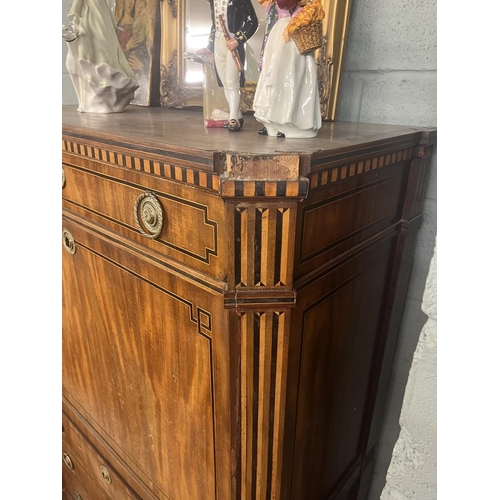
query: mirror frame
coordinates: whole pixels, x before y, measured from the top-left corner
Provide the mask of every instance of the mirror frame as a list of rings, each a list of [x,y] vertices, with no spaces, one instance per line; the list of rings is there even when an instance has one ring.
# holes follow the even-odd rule
[[[182,77],[185,73],[185,61],[183,55],[185,51],[184,30],[186,19],[184,0],[164,0],[160,2],[161,14],[161,43],[160,66],[160,98],[161,106],[173,108],[196,107],[203,107],[203,85],[189,85],[184,83]],[[334,120],[335,116],[342,64],[349,17],[351,0],[323,0],[323,7],[325,11],[325,17],[323,21],[323,31],[324,43],[321,49],[316,50],[316,59],[318,75],[321,112],[324,120]],[[243,113],[253,111],[253,99],[257,81],[248,81],[241,91],[242,96],[241,103]]]

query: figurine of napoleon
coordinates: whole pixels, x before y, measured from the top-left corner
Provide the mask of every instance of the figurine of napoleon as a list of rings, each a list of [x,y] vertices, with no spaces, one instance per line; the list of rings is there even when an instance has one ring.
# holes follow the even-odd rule
[[[258,27],[258,18],[250,0],[209,0],[211,10],[212,26],[207,48],[199,51],[209,55],[214,61],[218,84],[224,88],[224,92],[229,108],[229,121],[223,126],[232,132],[240,131],[243,125],[243,118],[240,107],[240,86],[244,86],[244,70],[239,71],[232,52],[236,51],[243,66],[245,61],[245,42],[253,36]],[[230,36],[227,42],[224,32],[224,27]],[[218,17],[222,15],[225,26],[222,26]]]

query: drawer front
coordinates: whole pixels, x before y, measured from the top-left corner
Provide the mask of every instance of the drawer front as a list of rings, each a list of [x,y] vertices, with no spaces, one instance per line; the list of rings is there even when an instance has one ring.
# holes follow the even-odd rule
[[[230,484],[230,449],[227,445],[229,422],[229,362],[226,342],[227,318],[222,295],[199,287],[161,268],[154,262],[102,237],[95,228],[85,226],[65,216],[62,224],[74,242],[74,253],[63,251],[63,390],[70,402],[130,470],[160,498],[202,500],[216,498],[216,479],[221,489]],[[224,444],[221,448],[216,446],[216,435]],[[71,444],[72,435],[66,441]]]
[[[122,480],[112,466],[97,452],[91,446],[79,432],[73,424],[63,416],[63,436],[62,440],[63,460],[63,470],[66,478],[71,477],[76,481],[82,490],[80,494],[82,498],[125,499],[135,499],[136,497]]]
[[[409,167],[409,161],[404,164],[397,164],[387,167],[382,171],[377,171],[314,191],[298,208],[296,248],[295,252],[294,275],[296,279],[315,270],[349,251],[385,231],[392,232],[401,218],[406,187],[406,173]]]
[[[131,497],[110,497],[99,485],[94,482],[84,469],[80,468],[78,472],[70,471],[64,464],[62,472],[64,499],[67,500],[117,500],[123,498],[128,500]]]
[[[225,209],[223,201],[216,195],[135,172],[130,172],[88,161],[84,166],[64,164],[63,205],[65,209],[73,211],[147,247],[153,251],[187,266],[220,279],[226,276],[226,254],[224,228]]]
[[[74,474],[67,470],[63,464],[62,476],[63,494],[63,500],[82,500],[88,496]]]

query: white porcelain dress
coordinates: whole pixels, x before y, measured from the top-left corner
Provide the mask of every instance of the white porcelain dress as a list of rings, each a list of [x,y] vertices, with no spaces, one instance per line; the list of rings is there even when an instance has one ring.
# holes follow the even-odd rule
[[[66,65],[72,80],[79,103],[78,111],[86,112],[109,113],[123,111],[125,107],[133,99],[135,91],[138,87],[134,74],[119,44],[116,32],[116,25],[111,11],[106,0],[75,0],[69,13],[68,18],[77,35],[73,41],[67,41],[68,51]]]
[[[269,136],[274,136],[281,132],[288,138],[308,138],[315,137],[322,124],[316,64],[314,54],[301,55],[292,39],[286,43],[283,38],[284,31],[291,19],[290,12],[278,8],[278,20],[272,29],[264,51],[262,68],[257,85],[254,98],[254,115],[257,120],[265,125]]]

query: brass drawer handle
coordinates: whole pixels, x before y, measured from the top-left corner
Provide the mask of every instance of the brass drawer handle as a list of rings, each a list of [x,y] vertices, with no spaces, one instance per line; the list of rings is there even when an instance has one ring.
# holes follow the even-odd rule
[[[66,182],[66,178],[64,168],[62,170],[62,188],[64,189]]]
[[[75,254],[76,250],[76,244],[74,239],[72,235],[68,230],[64,229],[62,233],[63,244],[65,249],[71,254]]]
[[[157,239],[161,232],[163,227],[164,216],[162,207],[156,196],[153,193],[147,192],[138,197],[135,204],[134,216],[136,224],[141,234],[151,239]]]
[[[106,467],[102,466],[100,466],[100,470],[102,478],[109,484],[111,483],[111,477]]]
[[[82,496],[77,492],[75,492],[74,495],[74,499],[77,500],[82,500]]]
[[[63,455],[63,460],[66,466],[71,470],[75,469],[74,468],[73,462],[68,454],[64,452]]]

